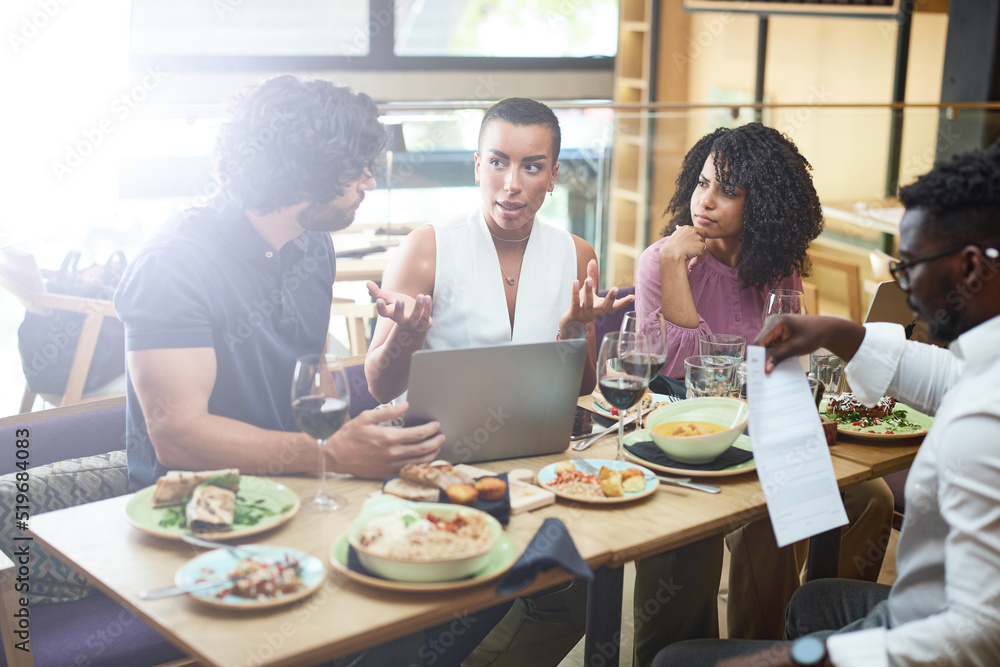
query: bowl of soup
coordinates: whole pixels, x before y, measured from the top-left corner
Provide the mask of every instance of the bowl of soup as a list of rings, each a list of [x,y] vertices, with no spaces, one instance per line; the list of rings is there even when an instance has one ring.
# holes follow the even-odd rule
[[[678,462],[694,464],[708,463],[714,460],[729,448],[746,427],[749,415],[748,405],[744,400],[728,397],[698,397],[667,404],[653,411],[646,419],[646,428],[655,444],[669,456]]]

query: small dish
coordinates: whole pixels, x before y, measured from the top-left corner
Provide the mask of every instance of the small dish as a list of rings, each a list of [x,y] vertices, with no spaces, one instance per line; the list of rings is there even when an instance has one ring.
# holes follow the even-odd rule
[[[253,545],[253,559],[263,562],[281,562],[288,556],[298,561],[301,586],[296,592],[273,597],[258,599],[223,593],[232,585],[228,582],[221,583],[218,587],[193,592],[186,594],[197,602],[212,606],[233,609],[262,609],[285,605],[301,599],[315,592],[322,584],[325,578],[325,570],[321,560],[305,552],[290,548],[266,545]],[[175,585],[182,586],[215,577],[221,578],[230,575],[244,555],[225,548],[202,553],[189,561],[176,572]]]
[[[579,502],[601,504],[615,504],[629,502],[645,497],[654,493],[660,482],[652,472],[641,465],[634,465],[626,462],[606,459],[583,459],[598,470],[603,466],[616,470],[622,470],[626,468],[638,468],[642,471],[646,481],[646,485],[642,491],[630,493],[616,497],[583,496],[568,493],[548,483],[556,479],[557,475],[555,470],[556,464],[550,464],[539,470],[536,476],[538,485],[562,498]]]

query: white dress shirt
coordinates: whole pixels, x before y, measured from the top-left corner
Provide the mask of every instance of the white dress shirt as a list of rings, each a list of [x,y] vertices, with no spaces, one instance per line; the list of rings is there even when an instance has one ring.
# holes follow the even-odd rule
[[[862,345],[846,369],[848,379],[860,401],[870,406],[886,393],[906,404],[936,417],[912,465],[905,488],[906,511],[897,551],[898,576],[888,599],[890,627],[831,636],[828,641],[831,659],[837,667],[891,665],[1000,665],[1000,315],[962,334],[947,350],[906,340],[901,326],[882,323],[868,324]]]

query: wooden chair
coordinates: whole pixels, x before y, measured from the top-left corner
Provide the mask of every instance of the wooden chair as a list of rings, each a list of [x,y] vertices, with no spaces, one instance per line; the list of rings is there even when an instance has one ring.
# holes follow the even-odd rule
[[[366,354],[370,340],[369,335],[371,328],[371,323],[377,316],[375,303],[357,303],[350,299],[334,298],[331,308],[331,325],[336,317],[342,317],[346,319],[348,341],[350,354],[354,356]]]
[[[814,266],[827,268],[844,273],[848,319],[861,324],[860,267],[856,264],[839,258],[821,251],[810,249],[808,255]]]
[[[64,406],[114,395],[110,393],[84,396],[84,387],[94,355],[104,317],[117,318],[112,301],[65,295],[51,294],[46,291],[42,272],[39,268],[33,255],[9,248],[2,248],[0,252],[0,284],[15,296],[28,311],[44,316],[51,314],[51,310],[61,310],[85,314],[65,389],[61,396],[47,396],[46,399],[58,406]],[[19,412],[30,412],[36,396],[26,384]]]

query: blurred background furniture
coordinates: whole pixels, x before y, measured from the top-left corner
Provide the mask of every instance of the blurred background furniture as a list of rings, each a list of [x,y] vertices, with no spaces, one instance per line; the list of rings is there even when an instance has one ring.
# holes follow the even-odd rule
[[[331,328],[333,328],[338,318],[343,318],[346,325],[348,348],[350,355],[354,356],[366,354],[370,340],[373,323],[377,315],[376,306],[373,302],[365,303],[358,303],[350,299],[334,297],[331,309]]]
[[[193,664],[182,652],[130,612],[91,587],[86,580],[30,541],[30,652],[14,649],[18,642],[16,613],[21,607],[18,599],[26,594],[15,590],[20,567],[10,560],[24,534],[15,523],[19,461],[31,460],[28,524],[38,514],[130,493],[124,448],[125,430],[125,398],[116,397],[0,419],[0,441],[4,450],[0,468],[0,551],[0,631],[5,665],[21,667],[54,667],[73,664],[88,664],[106,667],[143,667],[168,663],[172,667]],[[30,451],[30,459],[17,457],[18,451]],[[17,448],[17,441],[28,441],[30,448]],[[100,526],[94,526],[95,539],[99,539]]]
[[[17,298],[27,311],[41,315],[49,315],[54,309],[84,314],[83,321],[65,388],[61,395],[44,395],[45,400],[57,406],[71,405],[86,400],[93,400],[113,395],[123,395],[125,378],[84,394],[84,387],[90,370],[104,318],[117,318],[112,301],[48,293],[44,281],[44,273],[38,266],[33,255],[10,248],[0,248],[0,284]],[[33,407],[36,396],[26,382],[19,412],[29,412]]]

